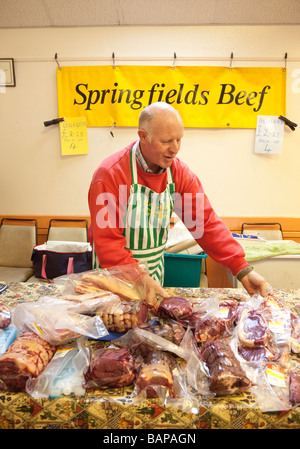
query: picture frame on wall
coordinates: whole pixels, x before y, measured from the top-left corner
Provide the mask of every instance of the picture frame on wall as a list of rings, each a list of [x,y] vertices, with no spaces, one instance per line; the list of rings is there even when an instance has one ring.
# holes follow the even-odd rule
[[[15,87],[16,85],[15,73],[14,66],[14,59],[12,58],[0,58],[0,86],[11,87]]]

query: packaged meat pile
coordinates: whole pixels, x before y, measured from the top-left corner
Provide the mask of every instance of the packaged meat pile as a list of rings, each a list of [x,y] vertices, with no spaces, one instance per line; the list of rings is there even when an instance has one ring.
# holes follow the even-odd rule
[[[143,270],[135,266],[117,267],[63,276],[57,279],[57,284],[62,286],[60,297],[43,297],[36,301],[20,303],[12,310],[0,303],[0,332],[13,326],[17,333],[15,341],[0,354],[0,389],[12,391],[25,391],[35,397],[57,397],[61,394],[84,394],[86,390],[97,390],[133,386],[133,400],[141,401],[147,398],[159,398],[166,404],[181,408],[187,412],[198,410],[199,395],[223,397],[239,394],[250,389],[262,411],[272,411],[283,410],[300,405],[300,361],[290,353],[300,353],[300,318],[288,308],[284,306],[271,294],[264,298],[259,296],[221,297],[217,294],[192,297],[171,296],[167,298],[158,298],[156,307],[148,305],[144,299],[145,294],[142,279]],[[90,340],[104,340],[111,342],[102,349],[90,344]]]

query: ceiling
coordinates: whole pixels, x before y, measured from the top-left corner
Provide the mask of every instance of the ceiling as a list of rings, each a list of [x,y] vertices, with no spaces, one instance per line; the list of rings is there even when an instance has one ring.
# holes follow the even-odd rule
[[[202,25],[295,25],[300,24],[300,0],[0,0],[0,28],[69,27],[106,26],[171,26]]]

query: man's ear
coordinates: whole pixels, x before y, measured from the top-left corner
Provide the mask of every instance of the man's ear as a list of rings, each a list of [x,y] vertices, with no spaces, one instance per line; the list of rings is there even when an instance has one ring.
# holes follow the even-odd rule
[[[145,130],[141,129],[138,130],[138,135],[140,139],[141,142],[146,142],[147,138],[147,132]]]

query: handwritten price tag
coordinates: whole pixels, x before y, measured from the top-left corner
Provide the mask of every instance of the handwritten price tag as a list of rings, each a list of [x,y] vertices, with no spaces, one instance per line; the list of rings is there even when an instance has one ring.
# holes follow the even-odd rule
[[[257,116],[257,124],[256,131],[255,148],[254,153],[274,154],[278,154],[282,153],[283,140],[284,128],[284,122],[276,116]]]
[[[62,155],[71,155],[88,154],[87,124],[86,126],[86,117],[65,117],[63,122],[60,122],[61,149]]]

